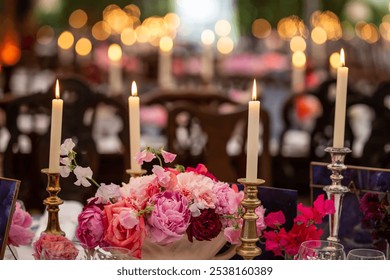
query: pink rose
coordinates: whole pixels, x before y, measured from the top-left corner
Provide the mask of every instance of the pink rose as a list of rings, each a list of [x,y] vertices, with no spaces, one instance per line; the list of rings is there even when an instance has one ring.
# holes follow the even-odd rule
[[[88,203],[83,209],[83,211],[79,214],[78,219],[78,227],[76,231],[76,236],[80,241],[88,246],[88,248],[94,248],[97,246],[102,245],[104,231],[103,233],[103,224],[102,209],[97,206],[98,205],[93,204],[98,200],[95,198]]]
[[[152,241],[161,244],[167,244],[173,242],[182,238],[185,233],[190,221],[191,213],[188,207],[188,203],[187,199],[177,192],[165,191],[164,192],[155,194],[152,198],[150,202],[154,205],[154,209],[147,219],[148,230]]]
[[[34,235],[33,231],[30,229],[32,222],[32,218],[29,213],[22,209],[20,203],[16,202],[15,212],[14,212],[9,232],[8,239],[8,244],[16,246],[25,245],[29,245]]]
[[[74,244],[64,236],[42,233],[40,237],[33,245],[34,252],[33,255],[36,260],[42,260],[40,259],[49,260],[75,260],[78,255],[78,251]]]
[[[133,227],[128,226],[131,225],[125,217],[126,211],[131,213],[135,211],[134,205],[130,203],[127,199],[125,199],[114,204],[106,205],[103,211],[104,236],[104,240],[111,245],[114,246],[126,248],[132,251],[133,256],[137,258],[141,258],[141,251],[144,241],[146,233],[145,232],[145,222],[143,216],[138,216],[138,223],[132,223]]]

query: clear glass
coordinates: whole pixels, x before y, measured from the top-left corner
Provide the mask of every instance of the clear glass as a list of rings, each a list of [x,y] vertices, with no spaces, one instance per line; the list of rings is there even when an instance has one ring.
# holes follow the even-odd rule
[[[386,260],[385,254],[382,252],[378,250],[372,249],[354,249],[348,252],[347,259],[350,260]]]
[[[346,258],[345,255],[344,246],[337,242],[325,240],[310,240],[302,243],[299,249],[296,259],[301,260],[343,260]]]
[[[118,247],[105,247],[103,248],[97,248],[94,253],[94,259],[97,260],[128,260],[135,259],[132,255],[131,251],[129,249]]]
[[[84,245],[78,242],[64,241],[56,241],[50,242],[46,241],[42,246],[40,257],[41,260],[93,260],[94,253]]]

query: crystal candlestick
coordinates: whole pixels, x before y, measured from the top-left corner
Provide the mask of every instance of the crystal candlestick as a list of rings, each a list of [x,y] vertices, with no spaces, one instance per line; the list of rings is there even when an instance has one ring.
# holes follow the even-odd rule
[[[260,255],[262,251],[256,244],[259,240],[259,237],[257,233],[256,221],[258,217],[255,212],[255,209],[259,206],[261,202],[258,198],[258,191],[257,186],[264,183],[265,181],[261,179],[257,179],[251,182],[247,181],[246,178],[237,179],[239,183],[244,185],[244,198],[241,203],[244,209],[242,230],[240,238],[241,244],[237,249],[237,253],[244,258],[242,259],[250,260],[255,257]]]
[[[48,221],[46,229],[44,232],[49,234],[65,236],[65,232],[61,230],[59,222],[59,205],[63,204],[63,200],[57,196],[61,189],[59,184],[60,174],[58,173],[52,173],[47,169],[42,169],[41,173],[47,174],[48,178],[48,183],[46,189],[49,195],[42,203],[48,207],[46,207],[48,214]]]
[[[331,185],[325,186],[323,189],[327,194],[328,199],[330,199],[334,201],[335,210],[334,214],[329,214],[329,229],[330,231],[328,239],[326,240],[338,242],[339,240],[338,235],[339,231],[340,219],[342,211],[342,206],[344,195],[349,192],[349,188],[341,184],[343,177],[340,173],[347,168],[344,164],[344,160],[346,155],[352,151],[348,148],[339,148],[329,147],[324,150],[331,154],[331,164],[327,165],[328,169],[332,171],[330,178],[332,182]]]

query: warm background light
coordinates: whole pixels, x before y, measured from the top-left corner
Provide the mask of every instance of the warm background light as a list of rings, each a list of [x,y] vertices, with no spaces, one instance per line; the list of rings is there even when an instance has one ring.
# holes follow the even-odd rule
[[[45,25],[38,29],[36,37],[37,42],[42,45],[47,45],[54,41],[55,32],[54,30],[51,26]]]
[[[332,68],[336,69],[337,68],[341,65],[340,62],[341,61],[339,52],[335,52],[331,54],[329,58],[329,62]]]
[[[255,37],[260,39],[267,38],[271,33],[272,28],[270,23],[265,19],[259,18],[261,19],[256,19],[252,24],[252,33]]]
[[[214,43],[215,39],[215,35],[213,31],[209,29],[205,30],[204,30],[201,35],[201,40],[203,44],[208,45],[212,45]]]
[[[74,37],[72,33],[68,31],[65,31],[60,34],[60,35],[57,42],[59,47],[62,49],[67,50],[71,48],[73,46],[74,42]]]
[[[303,52],[299,51],[298,51],[294,53],[293,52],[292,58],[292,62],[295,67],[300,68],[304,67],[306,63],[306,56]]]
[[[122,57],[122,50],[120,46],[121,45],[115,44],[111,44],[108,49],[108,56],[111,61],[119,61]]]
[[[218,20],[215,25],[215,31],[217,35],[222,37],[225,36],[229,35],[231,31],[231,27],[230,23],[226,20]]]
[[[232,52],[234,47],[234,43],[232,39],[229,37],[222,37],[218,39],[217,43],[217,47],[218,51],[222,54],[228,54]]]
[[[104,21],[99,21],[95,23],[92,28],[92,35],[96,40],[103,41],[109,38],[109,37],[111,33],[111,27]]]
[[[295,36],[291,39],[290,44],[290,48],[292,52],[302,51],[300,52],[302,52],[306,50],[306,42],[304,38],[300,36]]]
[[[21,55],[21,51],[18,42],[18,38],[16,33],[11,30],[6,30],[2,41],[0,41],[0,63],[4,65],[13,65],[17,63],[20,59]]]
[[[90,40],[86,38],[82,38],[78,40],[75,47],[76,53],[81,56],[85,56],[89,55],[92,49],[92,45]]]
[[[129,28],[125,28],[121,33],[121,42],[125,45],[130,46],[137,42],[137,36],[135,31],[133,28],[127,27]]]
[[[135,31],[136,31],[136,37],[138,42],[141,43],[145,43],[149,41],[150,36],[149,29],[146,27],[142,25],[140,26],[138,26]]]
[[[165,52],[168,52],[172,50],[173,46],[173,40],[169,37],[165,36],[161,38],[160,43],[159,45],[161,50]]]
[[[88,17],[87,13],[83,10],[82,9],[78,9],[71,13],[71,14],[69,18],[69,25],[74,28],[78,29],[81,28],[86,25],[87,21],[88,21]]]
[[[325,43],[327,39],[327,34],[325,30],[321,27],[314,27],[311,33],[311,38],[315,44],[321,45]]]

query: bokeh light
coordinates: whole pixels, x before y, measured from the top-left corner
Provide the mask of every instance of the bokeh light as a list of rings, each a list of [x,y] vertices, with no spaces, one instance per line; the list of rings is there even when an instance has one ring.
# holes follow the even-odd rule
[[[67,50],[71,48],[73,46],[74,42],[74,38],[73,34],[69,31],[63,31],[58,38],[58,42],[57,40],[58,46],[62,49]]]
[[[42,45],[47,45],[54,41],[55,32],[54,30],[51,26],[45,25],[38,29],[36,37],[37,42]]]
[[[89,55],[92,49],[92,45],[90,40],[84,37],[78,40],[75,46],[76,53],[81,56],[85,56]]]
[[[111,61],[119,61],[122,57],[122,50],[119,44],[113,43],[115,44],[111,44],[108,49],[108,56]]]
[[[228,36],[230,34],[231,30],[231,24],[226,20],[218,20],[215,25],[215,31],[217,35],[221,37]]]
[[[212,45],[214,43],[215,39],[215,35],[213,31],[209,29],[207,29],[203,31],[201,35],[201,40],[203,44],[208,45]]]
[[[331,54],[329,58],[329,63],[331,66],[331,67],[335,69],[339,67],[340,66],[341,66],[340,58],[340,54],[339,52],[335,52]]]
[[[304,38],[300,36],[295,36],[291,39],[290,44],[290,48],[292,52],[294,52],[301,51],[301,52],[305,51],[307,46]]]
[[[233,51],[234,47],[234,43],[232,39],[229,37],[222,37],[218,39],[217,44],[217,48],[220,53],[225,55],[229,54]]]
[[[71,13],[71,14],[69,17],[69,25],[74,28],[78,29],[81,28],[86,25],[87,21],[88,21],[88,17],[87,13],[83,10],[82,9],[78,9]]]
[[[306,62],[306,57],[305,53],[301,51],[296,51],[298,52],[294,52],[292,56],[292,62],[294,66],[295,67],[299,68],[303,68],[305,66]]]
[[[252,24],[252,34],[257,38],[262,39],[268,37],[271,33],[272,28],[270,23],[265,19],[260,18],[255,20],[254,21]]]
[[[111,29],[109,25],[104,21],[99,21],[95,23],[92,28],[92,34],[95,39],[101,41],[108,39],[111,33]]]
[[[313,29],[311,33],[311,38],[313,41],[315,43],[319,45],[324,44],[326,42],[327,38],[327,34],[325,30],[321,27],[318,26],[314,28]]]
[[[127,28],[123,30],[121,34],[121,42],[125,45],[130,46],[137,42],[137,36],[135,30],[131,28]]]
[[[159,43],[160,49],[165,52],[170,52],[172,50],[173,46],[173,40],[169,37],[167,36],[163,36],[165,37],[162,37]]]

